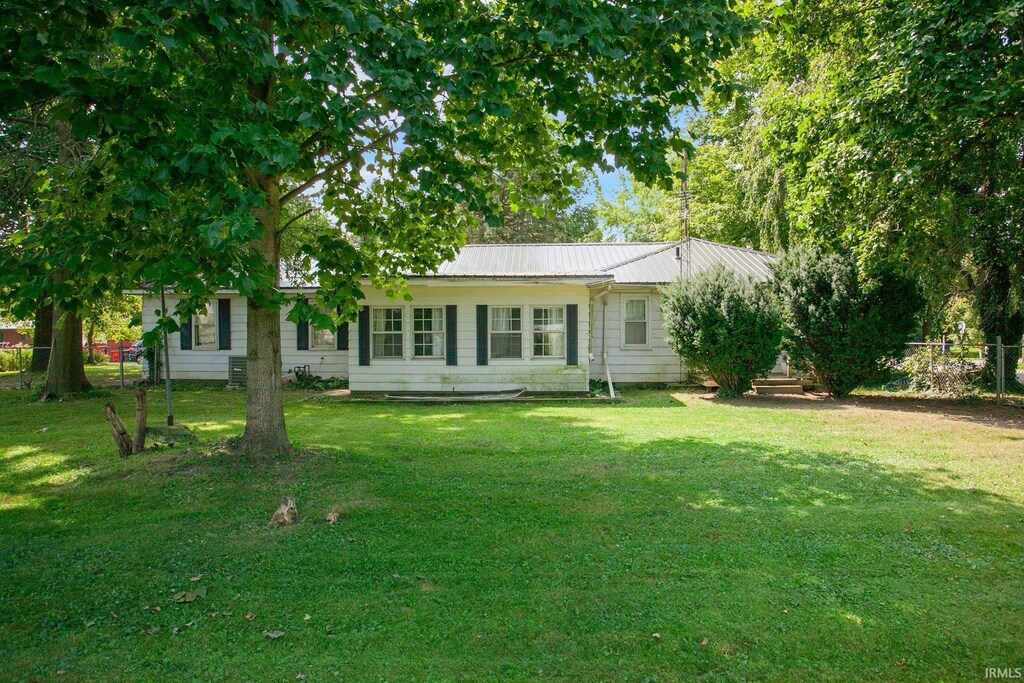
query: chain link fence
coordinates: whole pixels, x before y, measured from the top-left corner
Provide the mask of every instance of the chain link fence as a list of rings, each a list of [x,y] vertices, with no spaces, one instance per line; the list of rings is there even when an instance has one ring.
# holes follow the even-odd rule
[[[905,356],[896,369],[897,374],[905,378],[909,390],[946,395],[958,398],[980,392],[984,388],[994,389],[997,402],[1004,402],[1007,394],[1007,359],[1014,361],[1021,356],[1022,345],[1005,345],[999,337],[994,345],[960,339],[910,343]]]
[[[85,344],[82,348],[83,356],[87,365],[100,365],[117,364],[118,369],[116,382],[124,389],[130,381],[137,377],[126,378],[126,364],[129,368],[134,364],[143,365],[143,377],[146,373],[142,349],[134,343],[122,341],[117,343]],[[31,361],[34,353],[43,352],[49,353],[53,347],[45,346],[17,345],[0,345],[0,371],[9,372],[17,371],[19,389],[30,388],[32,384],[30,374]],[[131,370],[129,375],[136,375]]]

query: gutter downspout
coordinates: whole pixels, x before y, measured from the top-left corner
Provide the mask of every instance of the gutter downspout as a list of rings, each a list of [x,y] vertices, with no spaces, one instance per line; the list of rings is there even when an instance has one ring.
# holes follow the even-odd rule
[[[603,299],[610,293],[611,285],[608,285],[602,292],[595,296],[592,302],[602,299],[602,327],[601,332],[602,354],[602,361],[606,374],[609,390],[610,399],[616,399],[616,394],[608,361],[607,346],[607,337],[606,333],[607,325],[607,299]]]

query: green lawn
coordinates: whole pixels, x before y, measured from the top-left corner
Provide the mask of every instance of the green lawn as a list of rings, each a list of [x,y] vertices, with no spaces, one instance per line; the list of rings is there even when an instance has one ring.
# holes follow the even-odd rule
[[[177,392],[176,412],[204,439],[200,450],[164,449],[121,461],[100,411],[110,395],[129,418],[130,391],[45,406],[27,401],[23,392],[0,390],[0,680],[275,680],[533,680],[594,681],[983,679],[985,667],[1024,667],[1024,410],[865,397],[839,402],[767,398],[718,403],[687,395],[681,404],[665,392],[628,392],[622,404],[413,405],[326,403],[289,391],[287,417],[298,455],[259,472],[214,448],[217,441],[240,432],[245,409],[242,392],[204,389]],[[284,494],[296,496],[302,522],[287,530],[268,529],[266,522]],[[191,588],[206,592],[190,603],[176,603],[173,596]],[[333,527],[323,520],[331,510],[341,515]]]
[[[87,377],[96,386],[119,386],[120,380],[120,363],[112,362],[104,365],[89,365],[85,367]],[[19,387],[19,374],[16,370],[0,372],[0,389],[15,388]],[[142,377],[142,368],[140,364],[132,362],[125,362],[124,367],[125,382],[132,382]],[[23,382],[27,380],[30,389],[42,386],[45,380],[45,373],[32,373],[24,372],[22,378]]]

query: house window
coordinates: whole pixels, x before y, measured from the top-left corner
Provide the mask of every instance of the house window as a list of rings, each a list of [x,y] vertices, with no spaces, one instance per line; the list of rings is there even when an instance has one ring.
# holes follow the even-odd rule
[[[372,340],[372,358],[403,358],[403,324],[401,307],[372,308],[371,336]]]
[[[533,307],[533,357],[564,357],[565,347],[565,324],[564,307]]]
[[[417,358],[438,358],[443,355],[444,347],[444,310],[439,307],[431,307],[427,308],[413,307],[413,355]]]
[[[491,307],[490,312],[491,325],[490,332],[490,357],[494,359],[513,358],[522,358],[522,309],[518,307]]]
[[[216,301],[207,302],[205,310],[196,313],[193,317],[193,349],[218,349],[218,310]]]
[[[646,346],[648,342],[648,307],[646,298],[626,299],[624,303],[624,346]]]
[[[320,350],[335,350],[337,347],[337,339],[335,331],[328,328],[321,328],[310,324],[310,348]]]

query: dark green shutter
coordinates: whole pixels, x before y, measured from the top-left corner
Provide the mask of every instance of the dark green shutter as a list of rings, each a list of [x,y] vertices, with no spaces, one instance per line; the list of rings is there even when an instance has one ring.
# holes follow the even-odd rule
[[[218,299],[218,348],[221,350],[231,350],[231,324],[230,320],[231,306],[231,300],[227,298]]]
[[[488,305],[477,305],[476,310],[477,352],[477,365],[488,365]]]
[[[359,311],[358,324],[358,361],[360,366],[370,366],[370,306],[365,306]]]
[[[566,306],[566,363],[573,366],[578,365],[578,304],[570,304]]]
[[[190,350],[193,348],[192,331],[192,316],[190,315],[181,321],[180,340],[180,350]]]
[[[458,364],[457,357],[457,305],[447,305],[445,308],[445,326],[446,364],[450,366],[454,366]]]
[[[296,346],[297,350],[309,350],[309,325],[308,321],[296,322]],[[305,303],[306,299],[302,297],[301,302]]]
[[[337,350],[343,350],[347,351],[349,348],[349,322],[343,322],[338,327],[336,336],[337,346]]]

